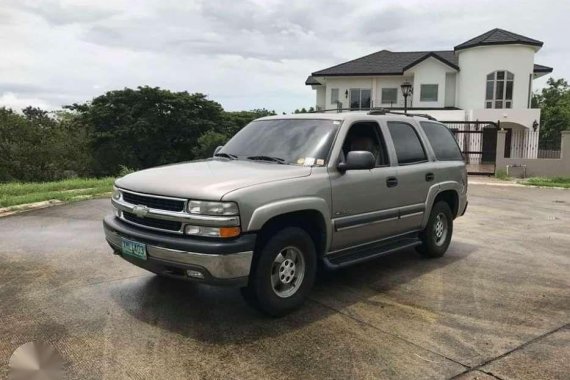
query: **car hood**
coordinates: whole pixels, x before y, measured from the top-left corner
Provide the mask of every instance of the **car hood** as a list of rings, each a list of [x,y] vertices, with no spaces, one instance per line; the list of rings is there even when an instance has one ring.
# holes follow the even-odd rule
[[[210,159],[163,166],[139,171],[125,176],[116,180],[116,186],[124,189],[142,193],[176,197],[210,200],[219,200],[228,192],[242,188],[268,182],[306,176],[310,175],[311,171],[310,167],[287,165],[255,161]]]

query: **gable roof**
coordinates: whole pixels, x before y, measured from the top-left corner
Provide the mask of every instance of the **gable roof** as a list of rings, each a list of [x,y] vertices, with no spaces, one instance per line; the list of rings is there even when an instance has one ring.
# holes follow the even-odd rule
[[[458,45],[454,49],[455,51],[480,46],[496,45],[515,44],[521,44],[540,47],[543,47],[543,42],[498,28],[496,28]]]
[[[408,52],[393,52],[386,50],[381,51],[359,58],[319,71],[313,72],[311,76],[351,76],[374,75],[402,75],[405,71],[426,59],[432,57],[453,68],[459,70],[457,63],[457,58],[453,51],[430,51]]]

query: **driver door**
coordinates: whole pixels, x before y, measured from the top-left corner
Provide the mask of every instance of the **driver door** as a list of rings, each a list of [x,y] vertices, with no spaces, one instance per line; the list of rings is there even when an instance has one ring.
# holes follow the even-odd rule
[[[372,152],[376,159],[376,167],[370,170],[348,170],[342,173],[335,169],[330,174],[332,194],[332,209],[334,233],[331,250],[339,250],[389,237],[398,232],[398,187],[393,185],[391,178],[397,178],[397,166],[391,166],[382,131],[377,123],[372,121],[354,122],[350,127],[342,146],[342,151],[338,159],[340,162],[352,150],[367,150]]]

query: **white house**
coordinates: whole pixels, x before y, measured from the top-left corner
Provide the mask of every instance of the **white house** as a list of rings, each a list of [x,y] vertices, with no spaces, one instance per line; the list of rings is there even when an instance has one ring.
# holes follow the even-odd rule
[[[316,106],[318,110],[345,108],[355,109],[382,108],[402,109],[405,105],[400,86],[405,81],[411,82],[413,93],[407,100],[408,109],[430,114],[439,120],[500,121],[503,128],[514,130],[536,130],[540,123],[540,110],[531,108],[531,98],[534,79],[552,72],[552,68],[535,63],[535,55],[544,44],[540,41],[500,29],[494,29],[456,46],[453,50],[437,51],[395,52],[384,50],[312,73],[305,82],[316,91]]]

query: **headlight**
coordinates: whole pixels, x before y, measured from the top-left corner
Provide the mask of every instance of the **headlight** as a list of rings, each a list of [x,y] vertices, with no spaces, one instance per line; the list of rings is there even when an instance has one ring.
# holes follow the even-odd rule
[[[186,235],[198,236],[211,237],[216,237],[227,238],[239,236],[241,231],[239,227],[210,227],[200,226],[186,225],[185,230]]]
[[[116,200],[120,200],[121,198],[121,191],[119,190],[115,187],[113,187],[112,198]]]
[[[192,214],[211,215],[238,215],[239,213],[238,207],[236,203],[232,202],[220,202],[200,201],[192,200],[188,202],[188,212]]]

